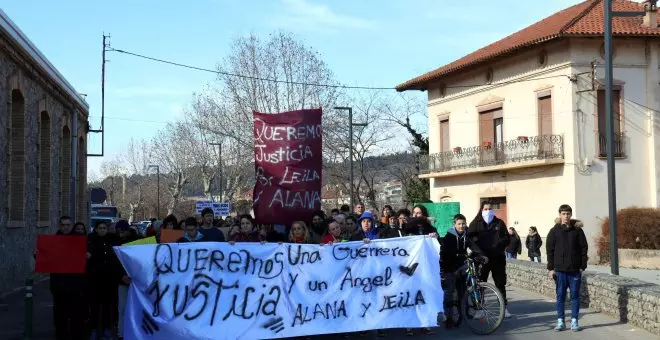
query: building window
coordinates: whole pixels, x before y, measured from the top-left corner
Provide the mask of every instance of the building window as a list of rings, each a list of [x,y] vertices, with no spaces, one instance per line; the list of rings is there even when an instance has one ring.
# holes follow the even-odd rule
[[[60,180],[60,203],[61,211],[60,215],[70,215],[70,187],[71,165],[71,131],[66,125],[62,130],[62,136],[60,156]]]
[[[25,193],[25,101],[22,93],[18,90],[11,91],[10,129],[10,135],[9,178],[9,221],[24,221]]]
[[[501,162],[504,158],[504,150],[503,111],[501,107],[494,109],[480,112],[480,118],[479,129],[481,152],[481,166],[487,166],[497,164]]]
[[[543,136],[552,135],[552,122],[553,124],[552,115],[552,99],[551,95],[545,95],[537,98],[538,122],[538,135]]]
[[[87,188],[86,167],[87,151],[85,141],[83,137],[79,137],[78,142],[78,178],[77,189],[78,193],[77,202],[77,221],[85,221],[87,214]]]
[[[447,152],[451,150],[450,141],[450,137],[449,132],[450,134],[449,125],[449,119],[445,119],[440,121],[440,151],[443,152]]]
[[[622,129],[621,110],[621,89],[613,89],[612,94],[613,111],[614,148],[614,157],[624,157],[624,137]],[[605,90],[597,90],[597,104],[598,118],[597,116],[598,130],[597,136],[598,144],[598,157],[607,157],[606,113],[605,96]]]
[[[51,122],[48,112],[43,111],[41,115],[39,123],[39,132],[38,147],[39,161],[37,164],[37,172],[39,176],[38,189],[38,197],[39,201],[38,210],[38,222],[51,222],[50,209],[51,183]]]

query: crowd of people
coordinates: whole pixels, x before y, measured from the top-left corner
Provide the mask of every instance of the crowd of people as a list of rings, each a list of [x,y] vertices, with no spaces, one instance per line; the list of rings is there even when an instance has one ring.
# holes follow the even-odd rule
[[[159,243],[163,229],[182,230],[184,235],[177,242],[279,242],[325,245],[350,241],[365,241],[419,235],[424,235],[437,238],[441,245],[440,268],[446,305],[441,314],[450,316],[458,311],[452,310],[451,300],[461,296],[466,284],[456,272],[464,263],[469,250],[487,259],[481,269],[481,280],[486,281],[490,275],[506,301],[506,259],[521,253],[521,241],[515,230],[506,226],[496,215],[489,201],[481,204],[479,212],[469,224],[465,216],[460,214],[454,215],[454,224],[442,238],[437,234],[427,210],[423,205],[416,205],[412,211],[405,209],[396,210],[386,204],[380,212],[369,210],[360,202],[352,212],[348,205],[332,210],[328,216],[322,211],[315,212],[311,221],[295,221],[290,226],[257,224],[251,215],[241,215],[235,218],[216,219],[211,209],[204,209],[199,217],[188,217],[179,222],[173,214],[147,230],[146,236],[154,236]],[[73,225],[70,217],[62,216],[57,234],[87,237],[88,243],[86,274],[51,274],[50,286],[53,297],[56,339],[123,339],[123,323],[127,292],[131,281],[111,248],[134,241],[143,236],[125,220],[109,225],[103,222],[98,223],[88,235],[84,224],[79,222]],[[578,331],[579,285],[575,285],[579,273],[586,268],[586,240],[579,224],[571,219],[572,209],[562,204],[559,219],[547,238],[548,269],[551,277],[557,281],[557,295],[563,299],[557,301],[558,319],[557,330],[563,330],[563,305],[567,289],[571,288],[571,304],[573,311],[571,328]],[[541,239],[535,227],[530,227],[526,242],[531,261],[541,261]],[[453,328],[452,317],[446,317],[446,328]],[[424,334],[433,333],[431,327],[418,330]],[[405,329],[407,336],[415,335],[414,329]],[[378,336],[386,336],[385,330],[378,330]],[[505,307],[505,317],[511,316]]]

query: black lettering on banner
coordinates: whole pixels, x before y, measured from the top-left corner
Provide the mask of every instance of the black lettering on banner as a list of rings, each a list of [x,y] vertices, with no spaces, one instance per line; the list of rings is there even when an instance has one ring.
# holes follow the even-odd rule
[[[156,274],[159,275],[163,274],[174,273],[173,267],[173,255],[172,250],[170,245],[166,243],[162,243],[157,245],[154,255],[153,260],[154,264],[154,268],[156,268]]]
[[[153,335],[154,333],[159,331],[160,329],[158,325],[147,312],[143,310],[141,327],[143,331],[149,335]]]
[[[289,288],[287,294],[291,294],[292,289],[297,279],[299,274],[297,272],[294,277],[291,273],[288,273],[289,276],[291,280]]]
[[[156,297],[153,303],[152,316],[157,318],[160,314],[160,303],[163,298],[171,286],[167,285],[162,290],[161,288],[159,280],[155,280],[147,289],[147,294],[150,295],[155,292]]]
[[[296,245],[297,250],[295,256],[292,254],[292,250],[293,246],[289,244],[287,248],[288,250],[288,258],[289,264],[293,266],[307,264],[307,263],[312,264],[316,262],[321,261],[320,251],[316,250],[311,252],[302,250],[302,245]]]
[[[180,273],[186,272],[189,270],[190,266],[190,262],[189,260],[191,255],[192,249],[189,248],[184,250],[179,248],[178,250],[177,263],[177,271]],[[182,256],[182,250],[187,252],[186,256]],[[182,259],[184,259],[183,265],[185,265],[185,267],[182,266]]]
[[[245,319],[250,319],[256,316],[263,315],[268,315],[275,316],[281,295],[281,289],[277,286],[272,286],[268,292],[260,294],[258,301],[257,306],[253,311],[249,311],[247,307],[253,307],[253,304],[249,301],[251,296],[257,291],[254,287],[246,287],[244,291],[242,299],[240,301],[238,295],[234,295],[232,299],[231,306],[223,318],[223,320],[227,320],[231,316],[236,316]]]
[[[175,318],[179,316],[184,312],[188,302],[188,294],[189,290],[188,285],[185,285],[183,291],[184,289],[183,296],[183,301],[180,305],[178,309],[177,307],[177,303],[179,299],[179,293],[181,286],[177,284],[174,288],[173,295],[173,314]]]
[[[323,303],[317,303],[312,307],[312,311],[310,313],[310,306],[303,306],[302,304],[298,304],[292,323],[291,327],[295,327],[296,324],[303,325],[308,322],[315,320],[320,317],[327,320],[332,319],[337,319],[342,317],[346,318],[347,316],[345,304],[344,300],[337,300],[330,303],[329,302]]]
[[[195,250],[195,265],[194,269],[195,271],[199,271],[204,270],[210,258],[208,254],[208,249],[200,248],[196,249]]]
[[[310,281],[308,281],[308,289],[311,291],[321,291],[328,290],[328,284],[326,281],[322,281],[312,280]]]
[[[399,266],[400,271],[405,274],[409,276],[412,276],[416,270],[418,266],[418,263],[415,263],[410,266]]]
[[[243,262],[242,258],[240,254],[240,253],[235,252],[231,252],[230,254],[229,252],[229,258],[227,266],[227,270],[231,273],[235,273],[239,271],[240,270],[238,266],[239,265]]]
[[[262,325],[262,328],[266,329],[270,329],[272,331],[276,334],[285,329],[284,322],[282,317],[272,317],[274,318],[270,318],[267,322]]]
[[[390,286],[392,283],[392,271],[391,267],[386,267],[384,275],[376,275],[372,277],[367,277],[363,278],[359,277],[353,277],[351,268],[347,267],[346,271],[340,286],[340,290],[344,291],[344,285],[348,283],[349,288],[361,287],[363,292],[367,293],[373,291],[374,287],[386,286]]]
[[[372,303],[364,304],[366,303],[361,303],[362,309],[363,307],[363,313],[362,311],[361,317],[364,318],[370,307],[371,307]]]
[[[409,291],[399,293],[397,300],[397,295],[389,295],[383,296],[383,304],[379,311],[379,312],[383,312],[384,310],[388,310],[404,308],[409,308],[425,304],[425,300],[421,290],[418,290],[413,299]]]
[[[332,249],[332,253],[335,260],[341,260],[362,258],[383,256],[400,257],[406,257],[410,256],[407,250],[404,248],[395,247],[391,248],[385,248],[370,246],[365,246],[358,248],[347,246],[334,246]]]
[[[238,289],[238,281],[236,281],[231,285],[224,285],[223,279],[216,281],[211,277],[205,274],[197,273],[193,279],[194,285],[191,291],[191,297],[194,302],[200,295],[204,300],[198,312],[192,315],[188,313],[184,314],[185,319],[189,321],[197,319],[206,311],[209,301],[209,294],[211,293],[214,298],[209,324],[211,327],[214,323],[214,321],[217,310],[219,299],[222,294],[222,291],[226,289]],[[216,289],[213,291],[209,291],[212,286]]]

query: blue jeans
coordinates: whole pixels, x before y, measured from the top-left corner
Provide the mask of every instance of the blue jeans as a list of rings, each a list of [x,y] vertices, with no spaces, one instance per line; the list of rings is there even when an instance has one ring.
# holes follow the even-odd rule
[[[565,312],[566,290],[570,288],[571,313],[573,319],[578,319],[579,315],[580,301],[581,272],[555,272],[556,278],[556,294],[557,300],[556,304],[557,310],[557,318],[563,320],[565,317]]]
[[[515,253],[506,252],[506,255],[508,259],[517,259],[517,254]]]
[[[535,262],[535,260],[539,263],[541,263],[541,256],[536,256],[538,257],[530,257],[530,260],[531,262]]]

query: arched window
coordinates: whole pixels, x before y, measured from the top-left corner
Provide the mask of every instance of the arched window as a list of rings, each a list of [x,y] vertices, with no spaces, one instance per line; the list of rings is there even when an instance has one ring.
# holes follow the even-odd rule
[[[10,119],[10,133],[9,182],[9,221],[24,221],[25,193],[25,100],[22,94],[19,90],[12,90],[11,95],[11,106],[9,121]]]
[[[61,211],[60,215],[69,215],[71,210],[70,207],[70,192],[71,160],[71,130],[65,125],[62,130],[62,136],[60,156],[60,174],[61,178],[60,183],[60,201]]]
[[[38,187],[38,198],[39,202],[38,209],[38,221],[50,223],[51,219],[50,210],[51,182],[51,123],[49,114],[45,111],[42,111],[40,116],[39,125],[39,130],[38,149],[39,159],[37,163],[39,179]]]
[[[77,160],[78,168],[78,178],[77,189],[78,193],[77,202],[77,221],[86,221],[87,213],[87,187],[86,168],[87,152],[86,145],[85,141],[83,137],[79,137],[78,142],[78,162]]]

